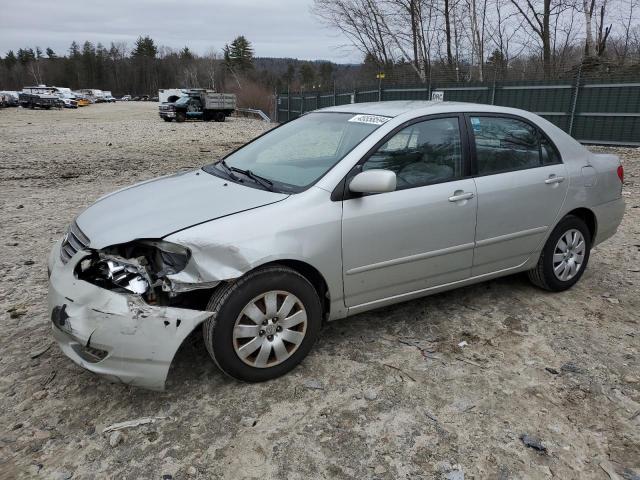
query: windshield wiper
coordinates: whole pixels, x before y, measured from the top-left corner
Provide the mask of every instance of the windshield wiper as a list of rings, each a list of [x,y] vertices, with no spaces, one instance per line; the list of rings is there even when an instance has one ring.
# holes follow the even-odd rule
[[[256,183],[260,184],[265,188],[270,191],[274,191],[273,182],[266,178],[261,176],[254,173],[250,170],[245,170],[235,167],[229,167],[232,171],[240,173],[246,176],[251,179]]]
[[[242,180],[233,173],[234,168],[228,166],[225,160],[223,159],[216,163],[222,166],[224,170],[231,179],[237,182],[241,182]]]

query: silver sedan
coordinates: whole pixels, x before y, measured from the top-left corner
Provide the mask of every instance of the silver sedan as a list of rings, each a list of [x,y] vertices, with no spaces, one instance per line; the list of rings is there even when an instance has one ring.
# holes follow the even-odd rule
[[[525,111],[493,106],[443,102],[386,102],[340,106],[312,112],[274,129],[213,164],[200,169],[141,183],[103,197],[78,216],[50,254],[49,310],[55,338],[66,355],[85,368],[121,382],[162,390],[174,354],[191,331],[201,327],[209,353],[222,372],[244,381],[265,381],[288,372],[308,354],[324,322],[501,276],[526,272],[535,286],[557,292],[572,287],[586,271],[592,247],[614,235],[624,213],[622,195],[623,169],[617,156],[591,153],[552,123]]]

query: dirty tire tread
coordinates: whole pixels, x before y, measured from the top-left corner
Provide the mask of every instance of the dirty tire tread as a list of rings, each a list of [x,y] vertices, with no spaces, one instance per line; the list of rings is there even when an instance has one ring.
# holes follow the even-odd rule
[[[546,290],[551,290],[551,289],[545,280],[543,271],[545,255],[544,248],[535,267],[527,272],[528,277],[531,283],[540,288]]]
[[[528,277],[531,283],[540,288],[549,291],[559,292],[570,288],[579,281],[587,267],[590,255],[591,245],[591,236],[587,226],[581,218],[573,215],[568,215],[561,219],[553,230],[543,248],[538,261],[535,267],[527,272]],[[563,282],[557,279],[552,270],[548,269],[547,260],[548,256],[553,254],[558,237],[558,233],[566,231],[571,228],[576,228],[580,230],[587,242],[587,246],[583,265],[579,273],[572,279],[567,282]]]
[[[214,313],[203,325],[203,337],[207,351],[219,369],[226,375],[237,380],[250,381],[260,381],[269,380],[269,378],[255,380],[240,378],[228,371],[216,356],[214,345],[214,332],[219,320],[219,313],[232,296],[258,277],[265,275],[287,274],[295,276],[299,282],[312,290],[315,294],[316,305],[310,306],[317,309],[317,323],[314,327],[310,311],[308,316],[310,325],[307,333],[310,344],[308,350],[315,343],[320,329],[322,314],[322,306],[316,290],[309,280],[298,272],[290,268],[278,265],[255,269],[234,282],[227,283],[215,290],[207,305],[206,309]],[[297,363],[286,369],[283,374],[295,367]],[[305,353],[300,361],[306,357]],[[287,365],[288,361],[280,365]]]

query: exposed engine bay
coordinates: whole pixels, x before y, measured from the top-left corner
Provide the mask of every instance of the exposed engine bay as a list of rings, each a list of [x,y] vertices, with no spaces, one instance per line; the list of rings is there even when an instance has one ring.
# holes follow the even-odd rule
[[[169,304],[170,299],[176,296],[173,283],[168,276],[179,272],[185,268],[191,256],[188,249],[176,244],[160,240],[137,240],[123,244],[111,246],[94,252],[79,263],[76,272],[77,277],[105,289],[123,293],[134,293],[140,295],[150,304]]]

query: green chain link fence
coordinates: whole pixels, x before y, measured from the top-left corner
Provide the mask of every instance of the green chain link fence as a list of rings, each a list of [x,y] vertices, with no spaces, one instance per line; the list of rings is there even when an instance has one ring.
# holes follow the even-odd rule
[[[533,112],[547,119],[583,143],[592,144],[640,146],[640,79],[589,78],[578,73],[575,79],[521,82],[447,83],[408,87],[380,86],[328,92],[291,92],[278,95],[276,99],[276,120],[281,123],[293,119],[306,112],[326,107],[356,103],[398,100],[430,100],[433,91],[443,91],[445,101],[470,102],[519,108]]]

